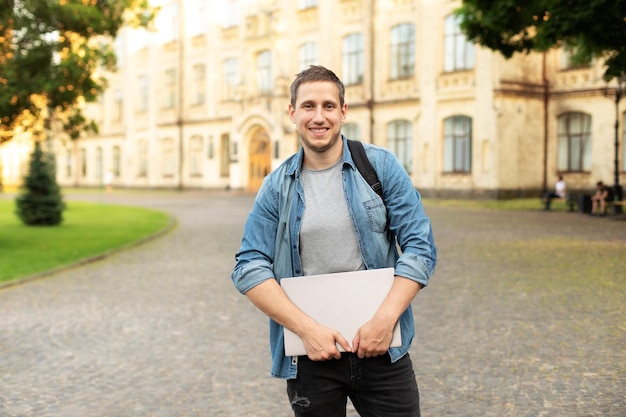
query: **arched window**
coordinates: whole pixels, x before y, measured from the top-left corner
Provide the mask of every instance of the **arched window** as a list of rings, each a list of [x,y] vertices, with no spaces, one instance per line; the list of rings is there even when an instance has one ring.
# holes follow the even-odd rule
[[[395,80],[409,78],[414,75],[415,61],[415,26],[410,23],[405,23],[394,26],[391,30],[390,69],[390,79]]]
[[[119,177],[121,173],[121,153],[120,146],[114,146],[113,148],[112,159],[112,167],[113,167],[112,171],[115,177]]]
[[[472,136],[472,119],[465,116],[454,116],[444,119],[444,167],[443,171],[449,173],[467,173],[471,172]]]
[[[453,14],[445,18],[444,72],[449,72],[472,69],[474,66],[474,47],[473,43],[467,41],[465,34],[461,30],[459,24],[459,17]]]
[[[349,139],[356,140],[362,140],[360,131],[360,127],[358,124],[354,123],[347,123],[342,126],[341,131],[344,136]]]
[[[389,150],[394,153],[409,174],[412,174],[412,167],[413,163],[412,158],[412,125],[409,121],[401,120],[389,122],[387,129],[387,141]]]
[[[306,42],[300,46],[299,51],[299,62],[300,70],[304,70],[309,68],[309,66],[319,64],[318,45],[314,42]]]
[[[257,56],[257,64],[258,86],[258,93],[264,95],[271,94],[273,89],[272,64],[272,56],[271,51],[265,50],[260,52]]]
[[[363,35],[359,33],[354,33],[344,37],[342,44],[342,53],[343,81],[346,85],[355,85],[363,83],[364,65],[364,50]]]
[[[573,112],[566,113],[558,117],[558,170],[566,172],[587,172],[591,170],[591,125],[592,119],[590,115],[582,113]]]
[[[146,177],[148,174],[148,144],[147,140],[143,139],[138,141],[138,177]]]
[[[202,176],[202,168],[203,142],[201,136],[193,136],[190,140],[190,164],[189,164],[191,176]]]
[[[175,149],[174,140],[171,138],[166,138],[162,140],[162,161],[161,159],[162,173],[163,177],[170,177],[174,176],[175,170]]]
[[[233,100],[235,97],[236,89],[240,83],[240,79],[239,64],[237,58],[229,58],[224,61],[223,66],[223,100]]]
[[[103,163],[104,163],[103,158],[103,150],[100,146],[96,148],[96,177],[99,181],[103,178],[104,174]]]

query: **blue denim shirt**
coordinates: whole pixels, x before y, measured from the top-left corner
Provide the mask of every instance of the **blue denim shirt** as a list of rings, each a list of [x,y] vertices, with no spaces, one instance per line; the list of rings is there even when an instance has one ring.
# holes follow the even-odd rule
[[[364,143],[367,156],[377,173],[382,184],[384,201],[374,191],[359,173],[343,137],[343,165],[342,174],[346,201],[355,229],[362,258],[366,269],[395,267],[395,274],[415,281],[426,286],[436,264],[436,252],[429,218],[425,216],[419,193],[414,188],[406,171],[396,158],[388,150]],[[299,250],[299,232],[305,207],[304,194],[300,177],[304,153],[301,149],[265,178],[246,223],[241,246],[236,256],[236,263],[232,276],[236,288],[243,294],[264,281],[273,278],[280,282],[281,278],[302,276],[302,268]],[[270,345],[272,360],[272,375],[280,378],[291,379],[297,376],[297,361],[284,355],[283,338],[283,327],[270,319]],[[407,353],[415,333],[412,310],[410,305],[400,318],[402,346],[388,349],[392,361],[396,361]],[[399,255],[394,240],[389,237],[394,235],[401,250]]]

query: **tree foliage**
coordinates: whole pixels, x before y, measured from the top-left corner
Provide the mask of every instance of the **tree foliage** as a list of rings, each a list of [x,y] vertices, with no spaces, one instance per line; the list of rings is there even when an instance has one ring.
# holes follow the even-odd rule
[[[62,214],[65,206],[62,200],[60,189],[56,181],[55,172],[54,155],[50,153],[45,153],[41,148],[40,142],[36,140],[34,150],[31,155],[28,174],[24,177],[24,185],[20,194],[16,198],[16,213],[25,225],[57,225],[61,223],[63,219]]]
[[[65,114],[66,128],[71,131],[75,127],[72,122],[86,123],[77,104],[80,100],[94,101],[105,87],[105,80],[95,76],[97,68],[114,69],[115,57],[111,42],[123,24],[148,25],[156,11],[150,8],[147,0],[0,0],[0,121],[4,131],[12,131],[21,117],[28,113],[37,118],[42,109],[38,97],[43,97],[51,113]]]
[[[461,20],[461,27],[470,40],[495,51],[499,51],[508,59],[516,52],[545,51],[553,47],[563,47],[571,51],[573,62],[577,64],[589,63],[594,58],[604,59],[606,64],[605,80],[609,81],[626,73],[626,0],[491,0],[463,0],[462,6],[456,11]]]

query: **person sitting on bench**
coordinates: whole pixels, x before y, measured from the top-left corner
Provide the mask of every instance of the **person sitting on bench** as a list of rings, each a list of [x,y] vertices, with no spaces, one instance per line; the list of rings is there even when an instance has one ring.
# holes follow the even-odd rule
[[[596,193],[591,197],[592,203],[592,208],[591,215],[598,215],[602,216],[606,215],[606,204],[610,197],[610,192],[609,188],[604,185],[602,181],[598,181],[596,185]]]
[[[555,185],[555,191],[549,192],[544,195],[545,201],[545,206],[544,210],[549,211],[551,206],[552,199],[558,198],[567,199],[567,187],[562,175],[559,175],[558,180]]]

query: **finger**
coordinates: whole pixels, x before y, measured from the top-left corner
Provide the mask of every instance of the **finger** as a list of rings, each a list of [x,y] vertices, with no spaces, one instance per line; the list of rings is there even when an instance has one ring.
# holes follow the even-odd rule
[[[336,342],[344,351],[349,353],[352,352],[352,347],[351,349],[349,342],[343,337],[339,333],[335,339]],[[341,357],[341,351],[340,353],[338,349],[337,351],[338,355],[337,359]]]
[[[353,339],[352,344],[352,348],[351,352],[358,352],[358,351],[360,347],[360,335],[358,331],[357,333]]]

